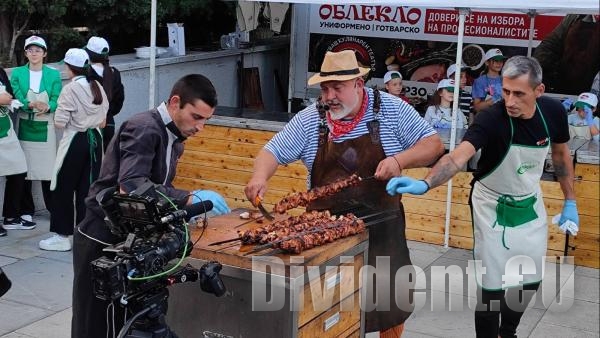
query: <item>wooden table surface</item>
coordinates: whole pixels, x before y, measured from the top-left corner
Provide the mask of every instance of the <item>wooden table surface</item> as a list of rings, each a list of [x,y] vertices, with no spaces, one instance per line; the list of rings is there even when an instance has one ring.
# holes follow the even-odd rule
[[[368,240],[368,231],[359,234],[336,240],[335,242],[303,251],[298,255],[288,254],[276,249],[267,249],[247,256],[243,255],[255,245],[242,245],[240,241],[231,242],[216,246],[208,246],[212,243],[238,237],[237,231],[253,228],[270,223],[265,219],[261,224],[252,219],[248,220],[239,218],[240,213],[251,210],[239,208],[228,214],[209,218],[207,227],[202,237],[195,245],[190,257],[205,260],[215,260],[227,265],[252,270],[252,257],[276,257],[282,260],[287,270],[290,266],[305,265],[320,265],[329,260],[344,253],[359,244]],[[191,238],[192,242],[196,241],[200,233],[200,229],[194,227],[191,232]],[[275,221],[285,219],[289,215],[275,215]]]

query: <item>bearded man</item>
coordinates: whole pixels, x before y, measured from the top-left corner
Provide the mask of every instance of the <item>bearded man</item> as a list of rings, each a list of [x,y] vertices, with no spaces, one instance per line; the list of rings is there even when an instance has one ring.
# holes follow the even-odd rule
[[[310,188],[322,186],[355,173],[365,178],[373,175],[375,179],[365,180],[356,186],[345,189],[334,196],[320,199],[311,203],[306,210],[330,210],[333,214],[361,206],[370,206],[369,212],[387,210],[397,210],[396,217],[378,224],[369,230],[368,262],[370,266],[389,263],[389,274],[378,274],[376,278],[385,278],[391,287],[390,292],[374,290],[374,283],[371,279],[367,284],[367,299],[369,304],[377,304],[372,311],[366,310],[366,332],[380,331],[383,338],[401,336],[404,321],[412,314],[413,306],[407,300],[397,302],[396,292],[410,293],[416,279],[411,263],[405,235],[405,222],[403,206],[398,196],[393,197],[386,194],[385,185],[390,178],[401,174],[403,169],[427,166],[443,154],[444,148],[439,136],[414,108],[400,98],[365,87],[363,78],[370,70],[359,66],[353,51],[346,50],[338,52],[326,52],[320,71],[309,79],[308,85],[320,84],[321,96],[317,103],[308,107],[294,116],[286,126],[269,141],[255,159],[253,175],[245,189],[246,196],[252,203],[258,195],[261,199],[267,190],[267,181],[273,176],[278,166],[300,160],[305,164],[310,174],[307,180]],[[413,275],[402,278],[405,282],[395,283],[396,273],[403,267],[409,267],[401,271],[412,271]]]

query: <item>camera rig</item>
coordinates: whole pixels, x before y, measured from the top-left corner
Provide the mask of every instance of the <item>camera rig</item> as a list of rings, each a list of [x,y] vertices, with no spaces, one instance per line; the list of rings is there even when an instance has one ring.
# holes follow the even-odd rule
[[[186,220],[200,213],[209,211],[213,206],[209,200],[185,209],[178,209],[178,205],[167,197],[162,186],[147,182],[129,194],[121,194],[114,188],[103,190],[97,198],[106,216],[106,223],[113,234],[125,240],[117,244],[105,248],[106,255],[91,262],[94,295],[100,299],[113,302],[117,300],[135,314],[123,329],[119,337],[138,337],[125,335],[130,325],[138,333],[153,333],[147,337],[175,337],[164,322],[168,293],[167,286],[178,283],[199,281],[202,290],[220,297],[227,291],[219,275],[222,265],[215,261],[208,262],[198,269],[189,265],[181,266],[184,258],[190,254],[193,246],[190,240]],[[137,319],[143,315],[144,319]],[[175,264],[170,263],[176,259]]]

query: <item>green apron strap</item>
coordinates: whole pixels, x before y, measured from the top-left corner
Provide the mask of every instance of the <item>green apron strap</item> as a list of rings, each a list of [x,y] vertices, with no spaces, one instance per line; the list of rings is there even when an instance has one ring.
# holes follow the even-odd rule
[[[96,161],[95,149],[97,148],[98,144],[97,139],[94,133],[94,129],[87,129],[87,132],[86,130],[88,140],[90,156],[90,172],[89,177],[90,185],[92,184],[94,180],[93,173],[93,165]]]
[[[509,195],[501,195],[496,206],[496,215],[500,214],[504,214],[505,211],[502,209],[505,209],[506,203],[507,201],[511,202],[515,201],[513,197]],[[509,250],[510,249],[506,244],[505,237],[506,225],[500,225],[503,227],[502,234],[502,243],[505,249]],[[496,220],[492,226],[493,229],[498,223],[497,217]],[[511,126],[512,128],[512,124],[511,122]]]
[[[505,240],[505,236],[506,226],[503,226],[502,241],[502,243],[505,249],[509,250],[509,248],[506,244]]]
[[[540,116],[541,116],[544,127],[547,134],[549,146],[551,144],[551,140],[550,135],[547,124],[546,122],[543,114],[542,111],[536,101],[536,107],[539,112],[540,112]]]

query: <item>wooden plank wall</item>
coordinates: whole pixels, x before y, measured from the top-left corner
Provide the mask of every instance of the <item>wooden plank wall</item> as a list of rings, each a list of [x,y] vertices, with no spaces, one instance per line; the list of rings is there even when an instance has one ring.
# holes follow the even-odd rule
[[[569,238],[569,255],[575,256],[575,264],[599,268],[600,262],[600,185],[600,180],[599,165],[577,163],[575,167],[575,192],[577,196],[577,203],[580,216],[580,230],[577,236]]]
[[[217,191],[225,197],[230,207],[252,207],[245,197],[243,190],[251,176],[254,158],[267,141],[273,136],[273,132],[207,125],[204,131],[186,141],[185,152],[179,163],[175,185],[185,189],[208,189]],[[581,180],[576,181],[576,190],[581,223],[580,234],[569,239],[569,254],[575,256],[575,264],[599,268],[600,228],[598,207],[599,203],[599,165],[577,164],[576,169],[576,176],[581,176]],[[423,196],[403,196],[407,219],[407,239],[441,245],[444,241],[444,232],[446,205],[447,184],[432,190]],[[460,173],[453,178],[449,246],[459,248],[472,249],[473,242],[470,210],[468,204],[471,177],[471,173]],[[290,192],[305,191],[307,171],[302,163],[296,162],[278,169],[275,175],[269,182],[269,190],[265,196],[264,206],[269,209],[278,201]],[[549,224],[552,216],[562,211],[563,195],[557,182],[541,181]],[[548,239],[548,256],[559,256],[564,252],[566,237],[556,226],[550,225]],[[429,170],[424,168],[406,170],[405,174],[417,178],[423,178]]]
[[[207,125],[202,132],[186,141],[184,154],[179,162],[175,185],[188,190],[201,189],[215,190],[223,195],[231,208],[243,207],[252,208],[251,204],[247,201],[243,189],[252,176],[254,158],[273,135],[273,132]],[[269,182],[269,189],[265,197],[264,206],[268,209],[272,209],[273,205],[290,192],[307,191],[306,181],[307,171],[300,161],[286,166],[281,166]]]

